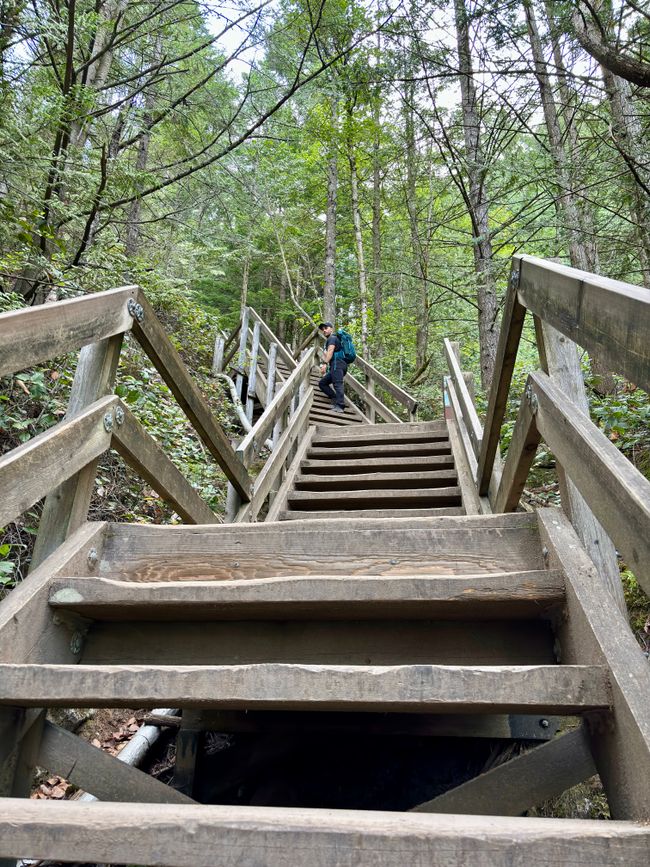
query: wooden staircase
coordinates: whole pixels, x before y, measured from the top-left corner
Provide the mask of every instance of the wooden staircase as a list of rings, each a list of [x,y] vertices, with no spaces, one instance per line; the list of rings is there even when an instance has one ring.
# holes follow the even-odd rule
[[[87,864],[113,863],[191,867],[375,867],[548,864],[647,865],[650,842],[650,667],[569,518],[559,509],[515,511],[537,441],[543,435],[645,586],[650,574],[650,485],[542,373],[531,376],[504,467],[494,458],[516,347],[517,303],[534,275],[536,305],[543,291],[536,260],[518,261],[517,281],[511,281],[485,431],[481,427],[456,360],[450,358],[446,420],[401,424],[368,387],[364,410],[339,418],[318,407],[310,356],[295,360],[269,337],[254,392],[265,409],[235,450],[229,445],[133,286],[66,306],[67,344],[53,306],[0,316],[0,374],[21,368],[14,358],[17,345],[31,364],[87,339],[89,308],[97,343],[80,368],[106,370],[106,342],[130,328],[165,376],[203,440],[217,453],[237,497],[233,523],[221,525],[198,496],[97,375],[83,383],[88,406],[0,460],[0,525],[55,488],[41,526],[62,528],[63,539],[46,546],[31,575],[0,604],[0,865],[28,858]],[[45,719],[51,707],[181,708],[171,787],[106,754]],[[172,526],[93,523],[77,519],[94,460],[112,445],[175,505],[188,524]],[[613,821],[525,818],[523,813],[597,773],[602,779]],[[27,797],[38,765],[96,796],[100,803],[32,801]],[[647,321],[650,302],[596,277],[600,308],[614,311],[596,328],[599,345],[623,298],[635,307],[629,321]],[[650,375],[650,352],[629,335],[621,369],[645,385]],[[200,747],[206,731],[235,739],[208,762]],[[396,776],[381,776],[400,743],[412,752]],[[563,268],[557,278],[584,295],[589,276]],[[372,810],[360,808],[365,780],[378,794]],[[270,441],[268,456],[256,478],[248,469]],[[253,313],[253,349],[266,332]],[[274,386],[273,357],[285,367]],[[374,412],[384,412],[385,424],[367,423]],[[452,756],[459,758],[453,777],[446,769]],[[244,320],[240,346],[250,339]]]

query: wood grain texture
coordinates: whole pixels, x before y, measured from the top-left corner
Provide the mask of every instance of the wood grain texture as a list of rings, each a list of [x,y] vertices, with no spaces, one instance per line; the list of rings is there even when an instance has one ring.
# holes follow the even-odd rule
[[[393,489],[388,486],[383,489],[372,489],[324,491],[311,491],[294,490],[289,494],[288,501],[290,506],[309,510],[314,509],[325,509],[329,506],[338,510],[373,508],[396,509],[412,507],[461,506],[460,490],[457,486],[416,488],[406,489]]]
[[[347,491],[359,489],[385,489],[420,488],[429,487],[434,488],[455,486],[458,480],[458,476],[454,469],[415,472],[393,473],[386,472],[345,474],[309,474],[301,473],[296,479],[296,490],[309,490],[313,491],[326,490],[333,490]]]
[[[460,410],[460,415],[467,429],[470,439],[475,458],[477,458],[480,452],[483,433],[483,429],[480,422],[457,358],[449,340],[445,339],[444,344],[445,355],[454,385],[454,389],[458,399]]]
[[[27,706],[157,707],[167,704],[177,707],[271,708],[427,711],[455,712],[470,709],[475,713],[534,712],[573,714],[596,709],[608,709],[612,700],[603,665],[475,666],[415,665],[380,666],[314,665],[263,663],[247,665],[162,666],[150,665],[0,665],[0,703]]]
[[[620,551],[624,560],[646,592],[650,594],[650,483],[599,429],[582,413],[574,410],[564,395],[543,372],[530,375],[528,382],[538,402],[536,424],[545,442],[561,463],[593,512]]]
[[[192,799],[162,783],[153,777],[107,753],[61,727],[46,720],[38,754],[37,765],[92,794],[101,801],[130,801],[134,802],[187,804],[194,803]]]
[[[604,664],[609,671],[614,713],[614,725],[594,723],[590,741],[598,771],[604,784],[613,818],[650,818],[650,667],[628,625],[627,619],[603,587],[599,576],[565,515],[558,510],[544,509],[537,512],[542,538],[549,551],[549,567],[563,569],[566,579],[566,616],[557,623],[558,643],[561,661],[571,663]]]
[[[251,482],[245,469],[237,458],[228,438],[214,416],[209,406],[156,316],[155,311],[142,295],[140,301],[144,309],[144,317],[140,323],[134,322],[134,334],[149,357],[210,452],[235,488],[242,499],[246,501],[250,499]]]
[[[286,509],[280,512],[279,519],[283,521],[290,520],[326,520],[339,517],[341,520],[373,518],[379,519],[392,518],[417,517],[452,516],[465,515],[465,510],[461,505],[455,506],[435,508],[401,508],[397,510],[388,508],[384,509],[379,508],[371,509],[350,509],[345,511],[345,517],[340,517],[341,513],[334,508],[327,510],[315,510],[311,511],[296,509]]]
[[[527,392],[521,399],[516,421],[496,496],[492,507],[496,513],[513,511],[517,508],[541,438]]]
[[[335,462],[325,459],[317,459],[307,458],[303,461],[302,468],[305,473],[315,473],[324,474],[342,472],[340,473],[392,472],[425,471],[439,469],[452,469],[454,465],[454,459],[451,454],[441,454],[428,456],[412,457],[366,458],[361,462],[355,458],[339,459]]]
[[[112,443],[113,447],[132,468],[164,499],[170,503],[183,520],[196,524],[220,523],[220,519],[216,516],[150,434],[142,427],[126,405],[120,401],[123,417],[123,424],[115,425]]]
[[[92,619],[118,619],[141,620],[180,619],[211,620],[249,618],[331,617],[333,612],[351,618],[405,615],[426,618],[436,617],[493,618],[542,615],[560,604],[564,598],[564,583],[561,573],[542,570],[529,572],[458,575],[383,577],[357,575],[352,579],[345,576],[313,575],[308,577],[276,576],[266,579],[235,580],[226,582],[139,583],[100,578],[64,578],[51,581],[49,606],[76,612]]]
[[[420,457],[446,454],[450,454],[450,447],[447,439],[439,441],[420,443],[392,443],[385,444],[381,443],[359,446],[353,443],[346,444],[342,442],[341,446],[322,448],[314,444],[308,453],[308,459],[324,459],[337,460],[354,459],[359,462],[364,458]]]
[[[567,734],[559,736],[524,753],[414,808],[412,812],[467,814],[498,816],[520,816],[527,810],[537,806],[595,775],[596,769],[585,728],[581,726]]]
[[[311,444],[315,431],[315,427],[310,425],[302,437],[298,445],[295,456],[288,468],[284,479],[270,505],[265,520],[267,522],[272,522],[277,521],[281,512],[285,507],[288,494],[292,488],[294,480],[299,472],[306,453]]]
[[[0,314],[0,376],[4,376],[65,354],[102,339],[129,331],[132,326],[133,320],[127,309],[129,299],[140,300],[140,289],[136,286],[126,286],[87,296],[45,304]]]
[[[523,255],[520,260],[520,274],[518,288],[518,300],[535,314],[585,349],[598,355],[607,369],[624,375],[630,380],[650,392],[650,295],[646,288],[610,279],[563,265]]]
[[[103,420],[106,413],[113,412],[119,401],[115,396],[109,396],[96,401],[85,410],[72,418],[59,423],[6,454],[0,460],[0,527],[17,517],[52,490],[77,473],[107,450],[111,441],[111,435],[104,427]]]
[[[469,859],[474,867],[518,867],[589,864],[595,867],[646,867],[650,827],[641,823],[556,819],[509,818],[352,811],[194,805],[96,804],[9,799],[4,802],[0,823],[0,856],[107,863],[158,865],[173,863],[177,867],[214,867],[217,851],[220,867],[349,867],[433,867],[466,867]]]
[[[347,440],[354,441],[367,439],[371,442],[388,438],[395,438],[399,441],[412,441],[412,438],[421,439],[430,439],[432,434],[446,433],[446,423],[443,419],[430,422],[400,423],[389,423],[374,425],[367,428],[358,428],[347,432],[327,431],[318,437],[319,442],[333,442],[343,437]]]

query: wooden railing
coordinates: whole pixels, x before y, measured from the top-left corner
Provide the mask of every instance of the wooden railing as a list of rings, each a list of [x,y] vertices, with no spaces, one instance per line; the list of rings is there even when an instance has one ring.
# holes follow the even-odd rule
[[[647,391],[650,386],[650,290],[524,255],[513,258],[484,429],[480,424],[454,353],[447,347],[450,376],[447,382],[447,396],[454,420],[462,433],[477,494],[495,512],[508,512],[517,508],[538,445],[542,438],[557,459],[563,504],[596,563],[602,556],[602,550],[611,539],[646,591],[650,594],[650,484],[588,417],[575,343],[598,356],[601,366],[623,375]],[[526,311],[533,312],[542,369],[529,375],[503,470],[497,464],[499,438]]]
[[[130,331],[151,360],[207,448],[223,470],[241,501],[249,502],[252,496],[252,480],[139,287],[128,286],[101,293],[0,315],[0,376],[5,376],[81,348],[65,420],[0,458],[0,526],[12,520],[47,495],[32,562],[38,564],[86,520],[94,485],[98,458],[112,447],[187,521],[193,523],[216,523],[219,519],[120,399],[112,393],[124,335]]]

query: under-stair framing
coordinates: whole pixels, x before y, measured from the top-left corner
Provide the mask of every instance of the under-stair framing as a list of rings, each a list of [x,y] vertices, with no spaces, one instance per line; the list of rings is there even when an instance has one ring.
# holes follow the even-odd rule
[[[0,376],[91,340],[82,367],[94,385],[64,422],[0,459],[0,525],[56,487],[46,506],[34,570],[0,605],[0,856],[70,862],[219,867],[391,867],[443,865],[647,865],[650,844],[650,667],[581,539],[583,510],[515,511],[540,436],[562,464],[564,483],[575,487],[647,591],[650,587],[650,485],[571,401],[552,376],[552,334],[541,325],[553,326],[647,389],[650,378],[650,305],[646,291],[529,257],[516,257],[506,300],[495,375],[483,429],[453,348],[447,344],[446,419],[414,423],[415,400],[404,404],[410,421],[395,421],[398,398],[386,399],[384,423],[368,423],[382,401],[372,393],[351,424],[326,424],[313,413],[312,354],[296,359],[270,335],[254,386],[264,411],[236,448],[231,448],[136,287],[0,316]],[[223,466],[233,486],[233,523],[222,525],[114,395],[105,354],[128,329],[134,332]],[[173,788],[111,758],[45,719],[47,707],[182,708]],[[188,524],[169,526],[93,523],[84,521],[93,462],[108,446],[118,449],[177,509]],[[538,317],[543,372],[531,373],[506,461],[498,461],[498,440],[525,308]],[[530,819],[522,814],[597,773],[601,777],[613,820]],[[34,766],[41,765],[101,799],[94,803],[28,800]],[[362,809],[365,773],[375,788],[383,763],[412,743],[410,773],[389,776],[380,808]],[[207,770],[196,759],[203,732],[220,732],[236,739]],[[333,792],[331,744],[340,744],[345,786]],[[441,779],[447,755],[466,757],[463,779]],[[267,453],[261,472],[252,477],[253,459]],[[285,366],[273,386],[273,355]],[[222,347],[226,363],[237,335]]]

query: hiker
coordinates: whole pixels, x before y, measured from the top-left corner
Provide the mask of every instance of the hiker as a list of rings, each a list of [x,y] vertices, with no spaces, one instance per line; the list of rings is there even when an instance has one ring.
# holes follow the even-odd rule
[[[332,412],[342,413],[345,411],[344,386],[344,380],[347,370],[347,363],[345,359],[340,338],[333,331],[333,326],[331,322],[323,322],[319,326],[326,338],[324,363],[320,365],[322,377],[319,382],[319,387],[326,397],[332,401]]]

